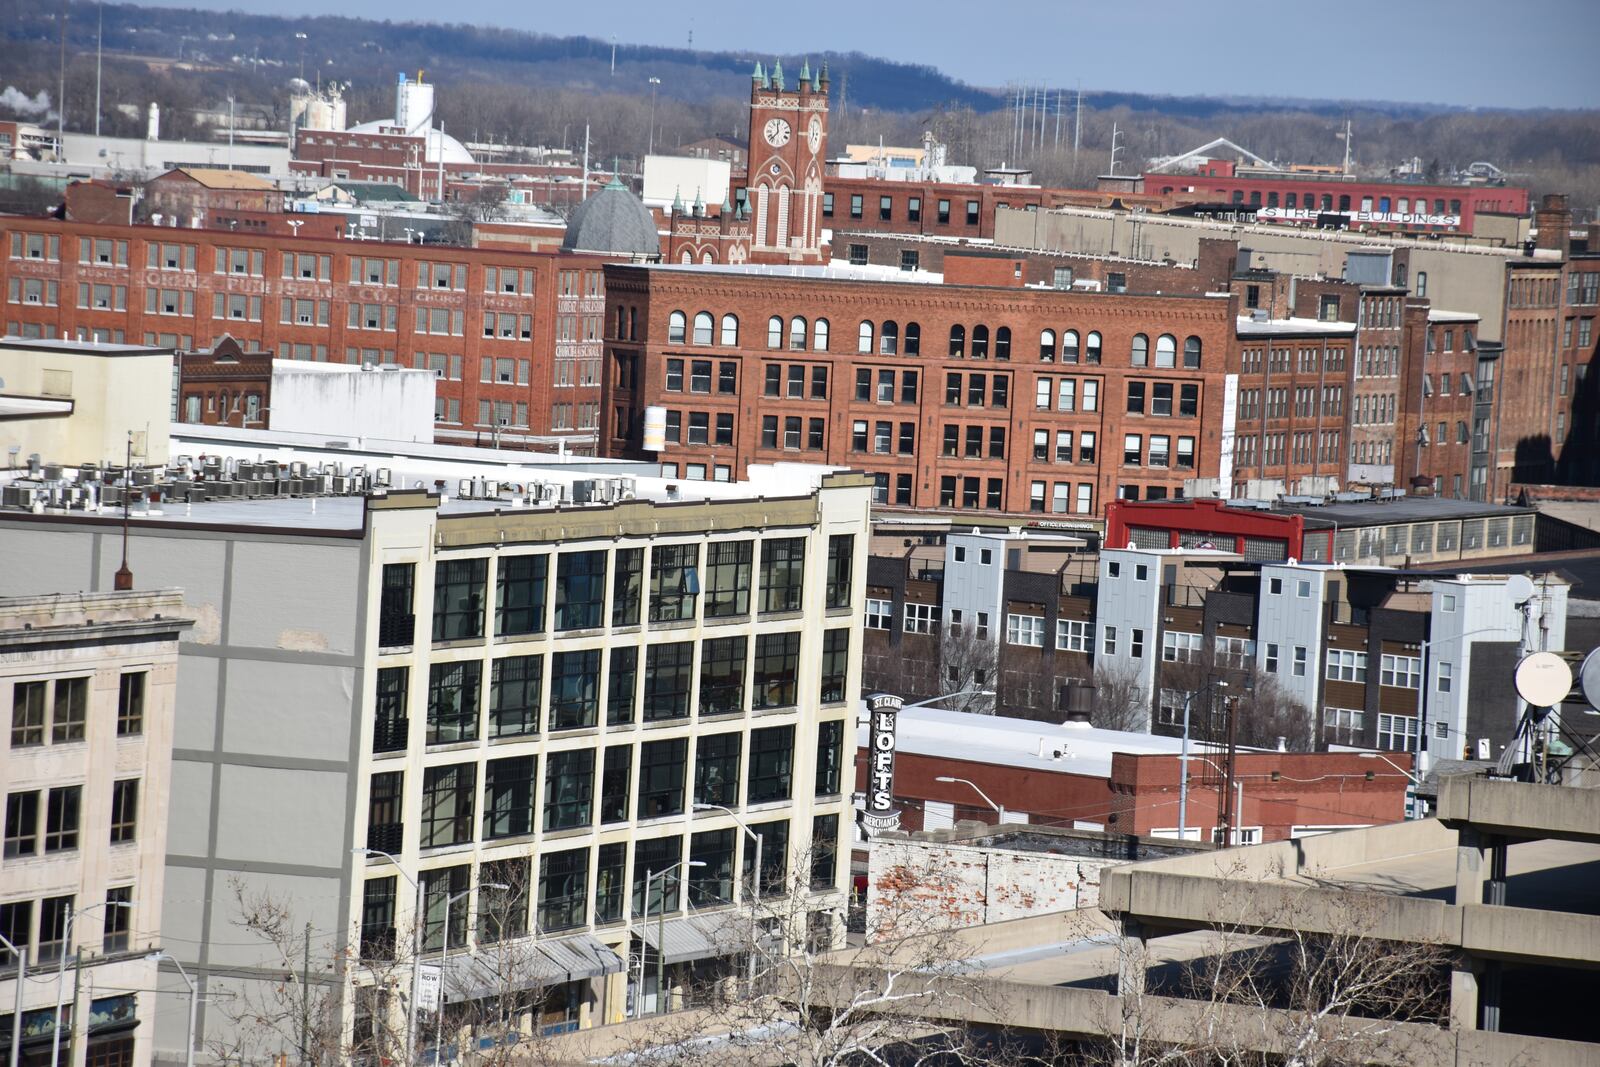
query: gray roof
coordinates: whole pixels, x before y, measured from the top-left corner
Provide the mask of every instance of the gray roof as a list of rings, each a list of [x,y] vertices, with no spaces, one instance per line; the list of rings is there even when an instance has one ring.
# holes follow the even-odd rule
[[[660,252],[659,236],[654,218],[637,196],[614,181],[590,197],[577,208],[569,220],[562,246],[563,250],[653,256]]]
[[[1282,513],[1296,513],[1304,516],[1307,528],[1350,527],[1377,526],[1428,521],[1447,521],[1533,514],[1533,509],[1513,506],[1440,497],[1416,497],[1409,496],[1390,500],[1370,500],[1312,505],[1276,503],[1273,510]]]

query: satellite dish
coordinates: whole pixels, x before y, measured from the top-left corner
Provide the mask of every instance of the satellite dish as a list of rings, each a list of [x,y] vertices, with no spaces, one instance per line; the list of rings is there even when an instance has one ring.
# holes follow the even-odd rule
[[[1528,576],[1521,574],[1514,574],[1507,577],[1507,589],[1514,603],[1523,604],[1533,596],[1535,589],[1533,582]]]
[[[1539,708],[1549,708],[1561,703],[1572,689],[1572,674],[1570,666],[1559,656],[1550,652],[1538,652],[1524,657],[1518,664],[1515,671],[1515,686],[1518,693],[1529,705]]]
[[[1593,707],[1600,711],[1600,649],[1596,649],[1587,655],[1579,671],[1579,684],[1586,700]]]

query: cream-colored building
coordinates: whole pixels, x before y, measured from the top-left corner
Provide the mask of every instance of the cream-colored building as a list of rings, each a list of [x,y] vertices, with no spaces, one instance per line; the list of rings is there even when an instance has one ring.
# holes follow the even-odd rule
[[[799,464],[756,468],[741,484],[598,476],[575,464],[535,471],[488,499],[444,499],[416,490],[309,499],[280,494],[270,479],[258,499],[216,499],[139,518],[130,536],[129,563],[141,582],[181,583],[196,623],[182,646],[165,927],[181,960],[202,982],[201,1059],[222,1042],[266,1055],[295,1044],[292,1024],[274,1031],[240,1020],[241,1009],[276,995],[286,967],[271,945],[246,929],[238,900],[277,902],[311,930],[311,962],[318,977],[346,991],[344,1037],[360,1042],[381,1030],[388,1056],[403,1051],[417,878],[423,883],[424,962],[441,970],[446,1044],[477,1002],[508,990],[492,979],[513,958],[529,994],[509,1022],[526,1033],[593,1025],[657,1006],[658,941],[669,988],[733,973],[736,935],[753,920],[740,875],[755,859],[741,822],[761,837],[766,883],[800,880],[797,936],[840,939],[847,896],[852,709],[857,706],[870,480]],[[0,508],[0,593],[56,588],[69,581],[107,589],[120,559],[117,517],[72,511],[32,514]],[[157,1060],[183,1060],[183,1021],[160,1019]],[[421,1048],[432,1046],[437,1017],[421,1012]]]
[[[0,337],[0,448],[8,453],[9,466],[25,463],[31,454],[57,464],[124,463],[131,433],[135,458],[155,465],[167,462],[173,386],[173,355],[170,349],[86,341],[62,341]]]
[[[141,1067],[151,1062],[155,1020],[163,1015],[186,1019],[187,1001],[163,975],[148,955],[162,948],[161,920],[178,639],[188,625],[180,592],[178,591],[70,593],[0,598],[0,706],[7,710],[5,743],[0,749],[0,790],[4,804],[4,841],[0,856],[0,934],[27,955],[28,977],[23,990],[23,1058],[41,1063],[58,1054],[60,1064]],[[0,1049],[10,1049],[16,988],[16,958],[0,943]],[[57,1003],[64,1017],[57,1054]]]

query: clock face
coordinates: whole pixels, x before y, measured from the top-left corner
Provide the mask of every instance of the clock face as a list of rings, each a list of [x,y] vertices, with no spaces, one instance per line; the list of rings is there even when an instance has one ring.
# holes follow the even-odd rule
[[[780,118],[774,118],[767,121],[763,129],[763,135],[768,144],[774,147],[781,147],[787,144],[791,138],[792,132],[788,122]]]
[[[807,131],[807,138],[811,154],[816,154],[820,149],[822,138],[822,124],[819,116],[812,116]]]

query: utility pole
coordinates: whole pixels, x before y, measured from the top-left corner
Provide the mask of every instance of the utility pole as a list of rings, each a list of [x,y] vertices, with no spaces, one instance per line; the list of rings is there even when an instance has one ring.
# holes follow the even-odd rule
[[[127,440],[123,490],[122,543],[122,562],[114,577],[114,588],[119,591],[133,590],[133,574],[128,564],[129,514],[133,481],[131,461],[131,448],[134,434],[130,429]]]
[[[305,938],[302,977],[301,983],[302,995],[300,1050],[302,1064],[309,1067],[311,1061],[309,1053],[310,1043],[309,1035],[310,1019],[309,980],[312,924],[308,921],[305,925]]]
[[[1219,794],[1219,804],[1220,808],[1219,827],[1222,833],[1222,843],[1224,847],[1235,843],[1235,825],[1240,813],[1234,810],[1234,796],[1236,776],[1236,721],[1236,701],[1224,696],[1224,706],[1226,715],[1227,743],[1224,765],[1225,771],[1224,787]]]
[[[80,945],[74,952],[74,980],[71,1017],[69,1023],[67,1063],[70,1067],[77,1062],[76,1052],[78,1046],[79,1014],[82,980],[82,949]]]
[[[101,105],[103,44],[103,2],[98,7],[97,42],[96,73],[96,89],[94,131],[96,136],[100,136],[101,128]]]

